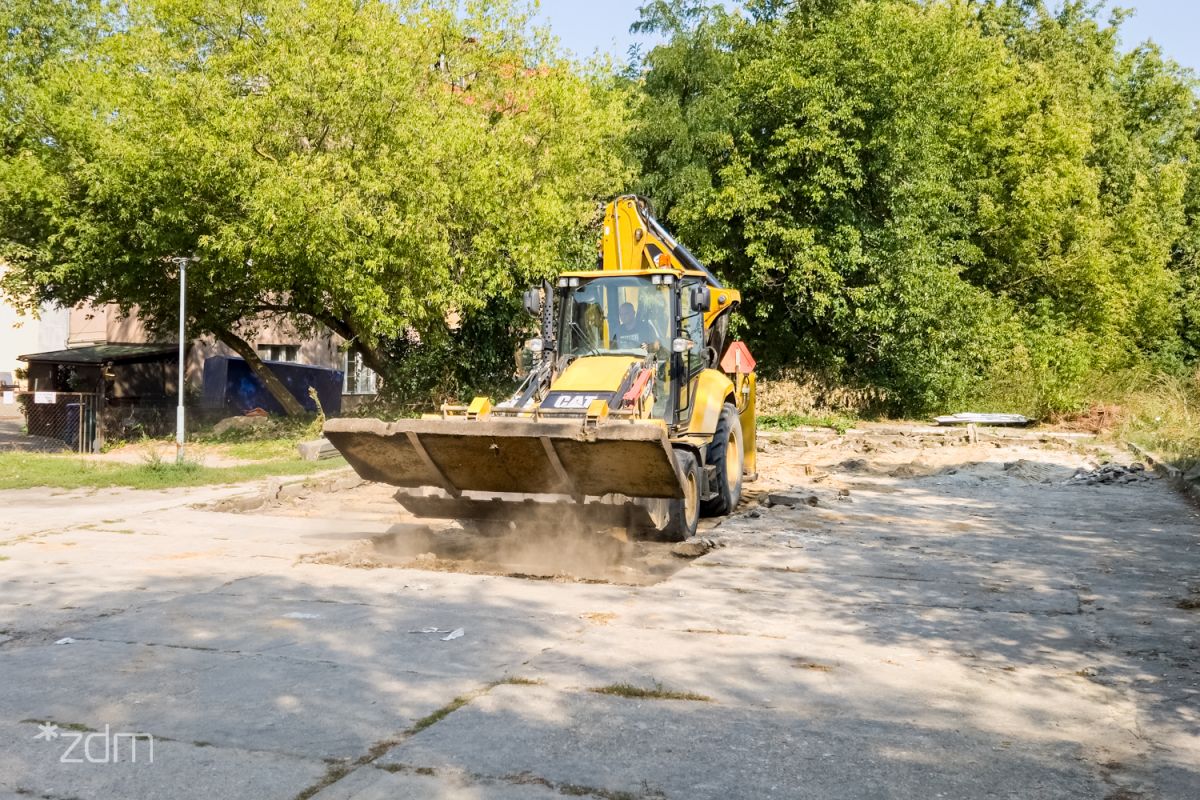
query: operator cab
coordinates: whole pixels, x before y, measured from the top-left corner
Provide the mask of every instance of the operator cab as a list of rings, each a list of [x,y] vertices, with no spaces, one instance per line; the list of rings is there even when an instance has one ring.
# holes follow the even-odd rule
[[[563,367],[579,357],[623,355],[645,358],[655,369],[654,416],[676,422],[686,421],[690,415],[692,381],[709,363],[708,344],[705,340],[704,312],[708,310],[706,279],[670,270],[615,273],[609,272],[594,277],[584,274],[559,277],[557,288],[557,348]]]
[[[558,341],[561,354],[574,357],[593,355],[650,355],[670,346],[674,331],[672,323],[674,275],[637,276],[623,275],[589,279],[566,277],[559,281],[560,296]]]

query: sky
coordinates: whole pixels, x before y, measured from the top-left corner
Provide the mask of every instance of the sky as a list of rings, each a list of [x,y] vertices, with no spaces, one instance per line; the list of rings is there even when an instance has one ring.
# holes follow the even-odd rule
[[[646,47],[647,39],[629,34],[629,26],[638,17],[637,8],[647,0],[540,0],[539,20],[547,22],[566,48],[581,56],[587,56],[597,49],[623,59],[630,44],[641,41]],[[1147,39],[1156,40],[1167,56],[1200,72],[1200,9],[1200,0],[1118,0],[1107,5],[1134,9],[1135,14],[1122,25],[1122,43],[1128,50]]]

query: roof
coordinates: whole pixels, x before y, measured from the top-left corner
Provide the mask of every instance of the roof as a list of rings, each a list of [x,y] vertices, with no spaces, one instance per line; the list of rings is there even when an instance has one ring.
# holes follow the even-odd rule
[[[569,270],[561,272],[558,277],[577,277],[591,279],[603,277],[626,277],[630,276],[641,277],[651,276],[656,274],[663,275],[669,274],[678,277],[682,275],[690,277],[705,277],[703,272],[666,267],[666,268],[645,269],[591,270]]]
[[[107,344],[22,355],[18,356],[19,360],[25,362],[47,362],[86,365],[152,360],[158,357],[177,353],[178,347],[174,344]]]

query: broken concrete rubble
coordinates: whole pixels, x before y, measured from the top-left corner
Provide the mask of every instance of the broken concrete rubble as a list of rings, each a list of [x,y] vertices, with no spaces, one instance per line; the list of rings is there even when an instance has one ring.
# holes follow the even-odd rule
[[[671,548],[671,553],[676,556],[682,558],[696,558],[703,555],[720,546],[713,538],[697,537],[681,542],[675,543]]]
[[[1147,470],[1144,464],[1135,462],[1127,466],[1113,463],[1106,464],[1092,470],[1080,469],[1070,478],[1065,482],[1069,485],[1125,484],[1151,480],[1156,477],[1151,471]]]
[[[788,493],[770,493],[765,498],[764,503],[768,508],[778,506],[794,507],[806,504],[813,507],[818,506],[820,501],[817,495],[813,494],[804,495]]]

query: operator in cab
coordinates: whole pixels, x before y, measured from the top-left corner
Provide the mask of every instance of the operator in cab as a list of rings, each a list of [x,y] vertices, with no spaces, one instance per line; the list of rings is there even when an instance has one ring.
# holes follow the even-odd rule
[[[611,347],[617,350],[643,348],[650,352],[656,351],[660,345],[660,337],[658,332],[650,321],[645,319],[638,320],[635,308],[631,302],[624,302],[619,306],[618,323],[614,328],[614,333],[612,337]]]

